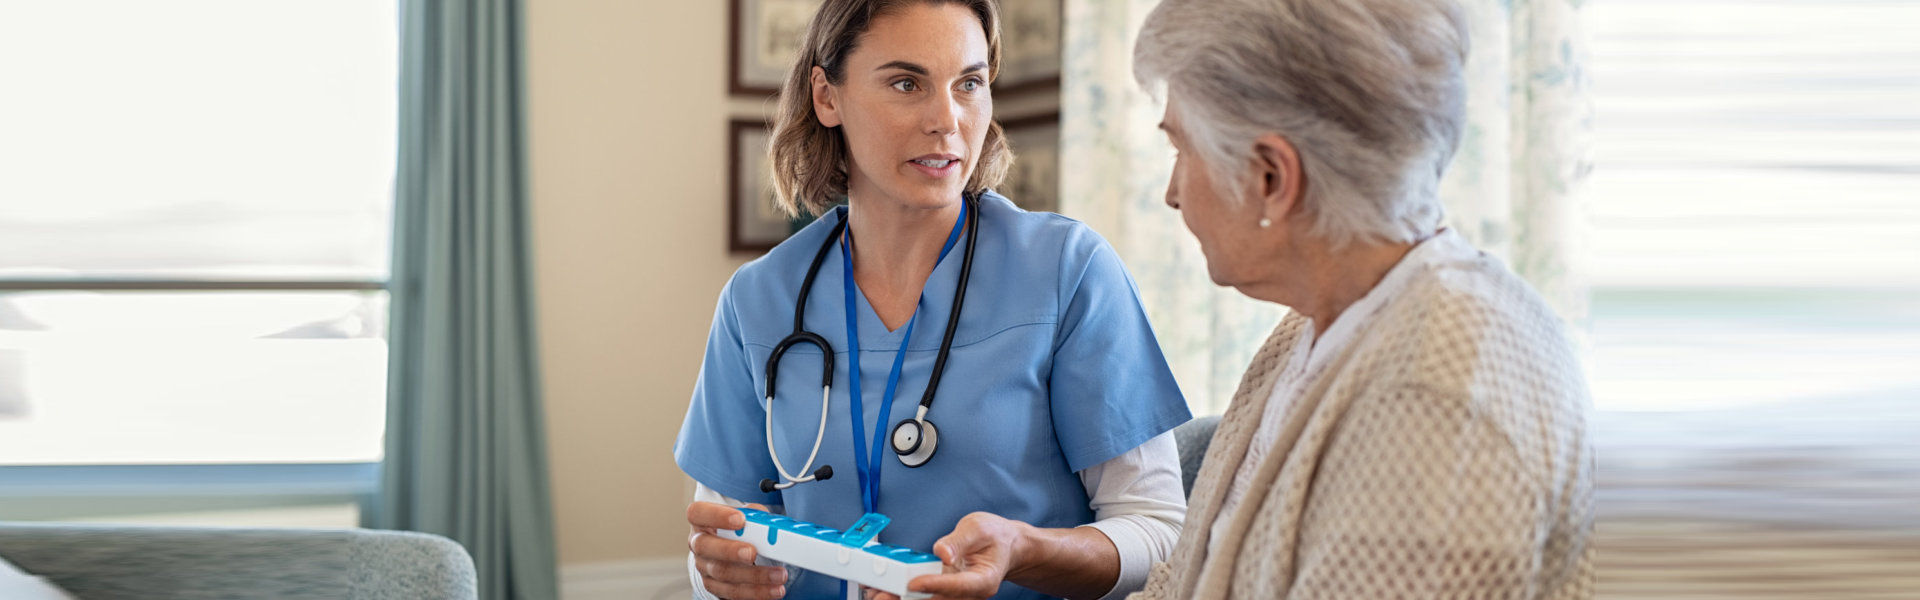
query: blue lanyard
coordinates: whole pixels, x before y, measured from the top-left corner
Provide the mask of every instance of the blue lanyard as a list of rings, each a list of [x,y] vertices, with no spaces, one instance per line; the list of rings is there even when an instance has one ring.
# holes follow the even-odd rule
[[[849,227],[842,241],[843,273],[847,328],[850,351],[850,374],[851,414],[857,474],[861,488],[864,513],[878,512],[877,507],[881,461],[886,423],[895,395],[906,351],[917,319],[919,305],[924,299],[924,290],[909,321],[890,371],[883,396],[883,403],[872,434],[872,446],[870,451],[861,434],[865,431],[862,398],[859,338],[857,322],[856,287],[853,275],[850,242],[853,234]],[[965,222],[967,206],[963,200],[960,214],[936,261],[936,267],[954,246]],[[868,458],[865,463],[860,462],[862,457]]]

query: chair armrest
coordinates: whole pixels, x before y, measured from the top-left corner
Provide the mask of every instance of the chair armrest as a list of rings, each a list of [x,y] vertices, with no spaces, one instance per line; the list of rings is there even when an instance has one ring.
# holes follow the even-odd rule
[[[23,523],[0,523],[0,554],[24,570],[34,573],[86,600],[107,600],[160,597],[201,600],[237,598],[392,600],[409,599],[471,600],[476,597],[473,566],[465,551],[447,539],[423,534],[365,530],[246,529],[151,527]]]

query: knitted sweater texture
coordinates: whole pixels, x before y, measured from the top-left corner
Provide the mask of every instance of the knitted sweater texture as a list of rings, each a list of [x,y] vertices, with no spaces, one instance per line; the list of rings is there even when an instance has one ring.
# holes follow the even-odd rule
[[[1283,319],[1253,360],[1210,446],[1189,503],[1188,524],[1169,562],[1155,565],[1146,588],[1135,599],[1591,599],[1594,590],[1593,501],[1595,458],[1587,432],[1588,387],[1563,329],[1563,323],[1525,283],[1499,263],[1448,232],[1414,250],[1426,253],[1387,300],[1325,370],[1287,401],[1277,440],[1255,467],[1251,490],[1229,514],[1221,511],[1225,493],[1244,459],[1276,382],[1300,335],[1312,335],[1312,321],[1295,313]],[[1216,519],[1230,522],[1214,553],[1207,553]]]

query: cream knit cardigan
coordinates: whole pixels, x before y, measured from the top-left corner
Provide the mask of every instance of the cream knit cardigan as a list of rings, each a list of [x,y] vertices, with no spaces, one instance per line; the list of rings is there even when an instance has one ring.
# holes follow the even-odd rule
[[[1594,592],[1592,499],[1595,461],[1586,428],[1588,389],[1558,318],[1519,278],[1451,233],[1443,233],[1425,262],[1415,266],[1400,294],[1387,300],[1316,380],[1308,382],[1286,408],[1276,444],[1255,468],[1251,489],[1232,514],[1220,514],[1229,483],[1244,459],[1278,377],[1310,321],[1296,313],[1285,318],[1256,355],[1212,441],[1190,499],[1187,525],[1170,561],[1154,565],[1147,588],[1132,599],[1338,599],[1457,598],[1588,599]],[[1217,518],[1230,522],[1215,554],[1206,554]]]

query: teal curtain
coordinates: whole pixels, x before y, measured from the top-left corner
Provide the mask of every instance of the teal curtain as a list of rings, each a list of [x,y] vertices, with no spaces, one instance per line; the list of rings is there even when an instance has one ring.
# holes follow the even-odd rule
[[[381,490],[362,518],[365,526],[435,533],[460,542],[473,555],[483,600],[553,599],[557,596],[555,553],[534,320],[525,157],[521,7],[517,0],[401,0],[400,136],[395,205],[387,432]]]

